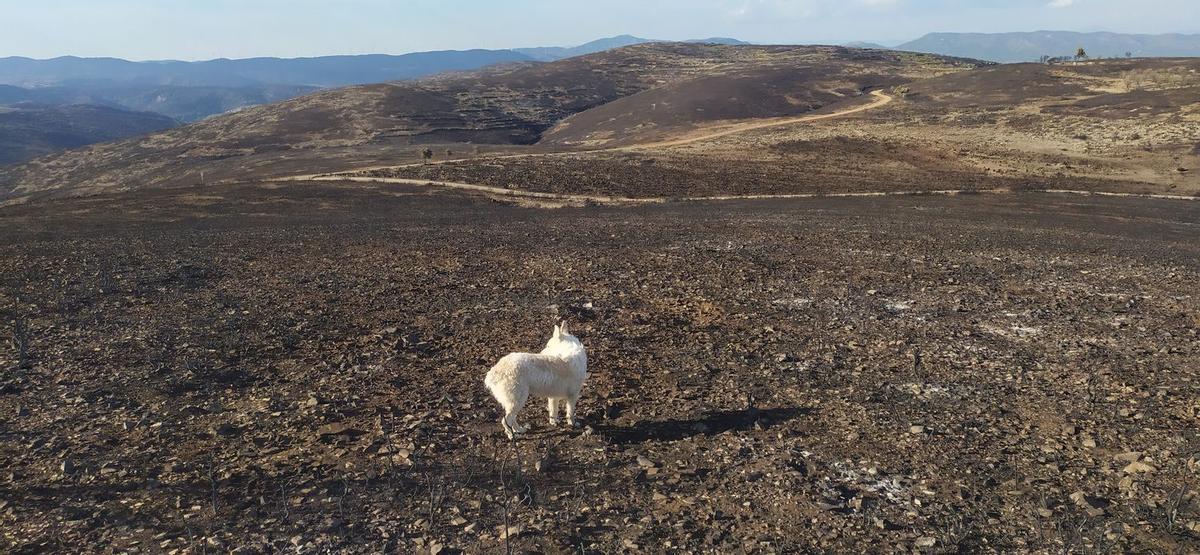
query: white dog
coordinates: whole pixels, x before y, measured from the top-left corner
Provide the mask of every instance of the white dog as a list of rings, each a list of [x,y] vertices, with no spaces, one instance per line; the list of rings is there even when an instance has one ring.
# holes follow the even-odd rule
[[[510,440],[517,434],[523,433],[528,429],[517,421],[518,414],[525,404],[530,394],[548,398],[548,408],[551,425],[558,425],[558,403],[564,400],[566,404],[566,417],[570,425],[577,426],[575,410],[582,386],[587,376],[587,357],[583,344],[575,337],[568,333],[565,321],[554,327],[553,335],[541,353],[512,353],[503,357],[486,375],[484,383],[506,412],[500,422]]]

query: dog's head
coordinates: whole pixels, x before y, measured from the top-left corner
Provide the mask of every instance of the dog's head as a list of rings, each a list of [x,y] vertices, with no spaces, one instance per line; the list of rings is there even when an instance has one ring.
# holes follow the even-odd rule
[[[566,321],[561,321],[559,325],[554,326],[553,333],[550,342],[552,344],[560,342],[567,343],[572,343],[576,344],[580,343],[578,339],[569,333]]]

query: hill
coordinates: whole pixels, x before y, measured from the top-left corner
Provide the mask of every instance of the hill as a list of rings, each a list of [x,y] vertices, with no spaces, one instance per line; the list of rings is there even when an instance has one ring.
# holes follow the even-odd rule
[[[844,43],[843,46],[856,48],[873,49],[889,49],[891,48],[877,43],[861,41],[851,41],[853,42]]]
[[[1036,61],[1043,57],[1073,56],[1078,48],[1083,47],[1091,57],[1186,57],[1200,56],[1200,35],[1168,34],[1150,35],[1103,32],[1085,33],[1062,31],[1039,31],[1015,33],[932,33],[918,39],[899,45],[895,49],[965,57],[1002,62],[1023,62]]]
[[[658,41],[627,35],[621,35],[613,37],[599,39],[574,47],[541,47],[521,48],[513,49],[517,52],[539,61],[553,61],[600,52],[607,50],[640,44],[649,43]]]
[[[634,45],[669,41],[642,38],[630,35],[618,36],[600,39],[574,47],[550,47],[518,48],[514,50],[540,61],[555,61],[604,51]],[[712,38],[687,40],[682,42],[693,44],[750,45],[750,43],[727,37],[710,37]]]
[[[31,102],[42,104],[93,104],[126,110],[155,112],[186,123],[243,108],[289,99],[326,88],[416,79],[445,72],[476,70],[490,65],[559,60],[632,45],[659,41],[624,35],[597,40],[575,47],[526,48],[511,50],[481,50],[424,52],[399,55],[331,56],[287,59],[277,58],[221,59],[195,62],[171,61],[134,62],[122,59],[65,57],[43,60],[16,57],[0,58],[0,104]],[[688,42],[720,44],[746,44],[731,38],[710,38]]]
[[[0,105],[18,102],[30,102],[49,105],[91,104],[138,112],[152,112],[183,122],[192,122],[217,114],[225,113],[250,106],[279,101],[317,91],[314,87],[286,85],[250,85],[237,87],[164,85],[160,86],[79,87],[59,86],[27,89],[8,85],[0,85]]]
[[[529,57],[512,51],[472,50],[415,53],[396,56],[386,55],[338,56],[286,59],[275,58],[223,59],[196,62],[169,61],[135,62],[120,59],[64,57],[42,60],[17,57],[0,58],[0,86],[7,86],[0,94],[0,104],[22,101],[61,105],[94,104],[127,110],[155,112],[180,121],[189,122],[247,107],[284,100],[325,88],[419,78],[442,72],[477,69],[488,65],[532,61]],[[11,87],[22,87],[24,91],[14,91]]]
[[[733,38],[725,37],[709,37],[711,38],[697,39],[692,39],[684,42],[698,44],[711,44],[734,45],[744,45],[742,46],[752,45],[753,43],[748,42]]]
[[[420,52],[397,55],[374,54],[288,58],[265,57],[195,61],[132,61],[115,58],[85,58],[70,56],[41,60],[19,57],[0,57],[0,84],[32,88],[57,87],[91,93],[98,90],[156,87],[186,87],[239,88],[274,85],[282,85],[327,88],[415,79],[445,72],[474,70],[492,65],[536,61],[554,61],[639,44],[665,41],[621,35],[595,40],[575,47],[539,47],[498,50],[479,49]],[[733,38],[714,37],[685,42],[716,44],[748,44]]]
[[[34,95],[33,91],[18,87],[7,85],[0,85],[0,105],[24,102],[29,102],[33,100]]]
[[[795,116],[854,99],[868,90],[888,87],[975,67],[977,62],[930,56],[902,55],[888,52],[830,47],[808,47],[803,53],[775,62],[763,62],[661,86],[628,96],[567,118],[543,135],[542,144],[594,147],[633,142],[644,142],[687,133],[692,129],[726,121]]]
[[[10,164],[27,160],[61,150],[155,132],[176,126],[178,122],[161,115],[143,112],[135,112],[100,106],[86,105],[55,106],[25,104],[0,108],[0,164]]]
[[[770,106],[769,95],[753,96],[766,90],[773,79],[760,76],[751,82],[768,84],[725,95],[728,84],[718,80],[705,87],[691,87],[689,80],[652,89],[570,117],[547,134],[542,147],[557,146],[555,155],[511,157],[474,157],[430,165],[413,164],[349,173],[345,177],[387,180],[392,183],[441,182],[489,187],[509,197],[523,192],[646,199],[716,197],[732,195],[803,195],[946,190],[981,191],[1048,189],[1187,196],[1200,194],[1200,58],[1093,61],[1060,65],[1024,64],[988,65],[917,80],[881,91],[893,100],[849,115],[832,116],[868,105],[853,97],[812,112],[811,117],[776,120],[752,112],[755,106]],[[755,119],[685,123],[671,128],[671,115],[690,113],[689,105],[721,110],[727,116],[749,115]],[[563,152],[573,142],[596,150]],[[829,92],[819,87],[812,94],[819,96]],[[862,75],[842,79],[850,85]],[[714,89],[711,99],[701,93]],[[785,73],[774,81],[787,82]],[[690,91],[690,96],[667,91]]]
[[[671,43],[651,43],[544,64],[492,68],[465,74],[445,75],[410,83],[367,85],[323,92],[267,106],[256,107],[140,139],[97,146],[44,159],[0,173],[0,190],[10,194],[85,186],[141,187],[158,183],[196,182],[201,171],[214,178],[244,178],[252,165],[260,176],[286,168],[293,173],[302,159],[321,159],[308,169],[336,169],[349,163],[338,157],[352,156],[355,164],[411,156],[412,145],[443,144],[533,145],[543,138],[543,133],[565,118],[643,92],[701,79],[677,90],[689,96],[716,82],[730,81],[724,93],[752,98],[763,105],[743,114],[662,111],[664,127],[740,116],[771,117],[815,109],[826,103],[854,98],[863,87],[900,82],[913,76],[968,69],[975,64],[962,60],[902,53],[877,53],[837,47],[769,47]],[[779,80],[775,87],[760,87],[754,79],[754,68]],[[723,97],[696,98],[698,103],[713,106],[721,103]],[[572,133],[581,132],[579,125],[572,125]]]

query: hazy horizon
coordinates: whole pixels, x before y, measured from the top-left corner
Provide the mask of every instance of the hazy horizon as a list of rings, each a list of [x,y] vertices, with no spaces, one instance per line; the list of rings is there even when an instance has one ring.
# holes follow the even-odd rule
[[[62,56],[111,57],[135,60],[205,60],[218,58],[295,57],[366,54],[396,54],[441,50],[500,49],[546,46],[573,46],[603,37],[628,34],[650,39],[681,40],[721,36],[768,44],[836,44],[863,40],[892,46],[934,32],[1028,32],[1040,30],[1133,33],[1200,33],[1200,24],[1192,0],[1152,0],[1134,4],[1123,0],[983,0],[967,3],[960,0],[687,0],[582,2],[577,0],[515,0],[502,5],[478,0],[461,0],[432,4],[378,0],[296,0],[215,0],[198,5],[184,0],[111,0],[107,1],[62,0],[37,3],[13,2],[0,8],[0,16],[10,23],[0,39],[0,57],[19,56],[42,59]]]

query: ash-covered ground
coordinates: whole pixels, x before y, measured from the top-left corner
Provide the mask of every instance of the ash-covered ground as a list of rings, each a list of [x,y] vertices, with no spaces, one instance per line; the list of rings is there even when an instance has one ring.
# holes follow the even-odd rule
[[[1199,549],[1200,394],[1200,203],[1037,194],[747,201],[540,210],[400,185],[295,184],[284,186],[220,186],[41,202],[0,211],[0,368],[0,550],[7,552],[519,552],[1074,551],[1184,552]],[[548,428],[543,403],[533,400],[522,417],[534,431],[514,444],[502,439],[497,406],[480,383],[489,365],[511,350],[539,350],[556,320],[566,318],[589,349],[592,371],[581,402],[583,429]]]

